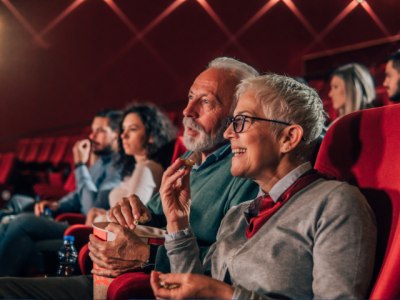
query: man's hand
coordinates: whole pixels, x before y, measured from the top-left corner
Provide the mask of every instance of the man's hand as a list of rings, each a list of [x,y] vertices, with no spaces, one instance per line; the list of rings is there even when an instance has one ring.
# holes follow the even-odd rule
[[[105,229],[114,233],[115,233],[116,237],[114,241],[102,241],[91,234],[89,237],[90,240],[88,246],[90,251],[89,255],[94,263],[98,266],[107,270],[97,270],[93,269],[92,273],[100,276],[111,277],[116,277],[124,273],[137,270],[143,263],[147,262],[150,256],[150,246],[141,241],[141,240],[133,231],[118,224],[110,223]]]
[[[134,220],[138,220],[143,214],[147,214],[148,219],[147,222],[151,220],[152,216],[150,211],[140,200],[136,195],[132,195],[128,197],[123,197],[118,203],[111,208],[109,213],[109,217],[112,222],[117,223],[127,228],[135,229]]]
[[[86,164],[89,158],[90,154],[90,141],[89,139],[85,139],[76,142],[72,150],[73,152],[73,156],[74,162],[75,164],[79,164],[81,163]]]
[[[98,216],[102,215],[106,215],[107,213],[108,212],[104,209],[100,208],[92,207],[89,211],[87,215],[86,214],[86,218],[85,225],[88,226],[92,226],[93,223],[95,218]]]
[[[185,228],[189,225],[189,219],[191,198],[190,185],[190,172],[192,167],[187,166],[182,170],[181,167],[185,166],[185,160],[178,159],[164,172],[160,189],[160,195],[162,202],[163,210],[167,220],[167,230],[169,234]]]
[[[60,205],[56,202],[44,200],[45,201],[41,201],[35,204],[34,211],[36,216],[40,217],[41,214],[44,213],[45,208],[47,208],[53,211],[57,210],[59,206]]]
[[[227,284],[203,275],[193,274],[163,274],[160,272],[153,271],[150,280],[151,286],[157,299],[232,299],[234,291],[233,287]],[[177,286],[177,288],[169,289],[160,286],[159,282],[164,282],[165,284]]]

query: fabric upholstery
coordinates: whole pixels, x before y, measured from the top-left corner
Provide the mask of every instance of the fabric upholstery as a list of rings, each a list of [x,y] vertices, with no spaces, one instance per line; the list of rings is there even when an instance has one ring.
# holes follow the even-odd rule
[[[71,226],[65,231],[64,236],[69,235],[74,236],[75,238],[74,244],[76,248],[77,251],[79,252],[81,248],[89,242],[89,235],[93,233],[93,227],[79,224],[76,224]]]
[[[89,255],[89,253],[88,244],[87,244],[83,246],[79,252],[78,259],[78,260],[82,274],[85,275],[91,275],[91,271],[93,267],[93,263]]]
[[[66,213],[59,215],[56,219],[56,221],[61,222],[67,221],[70,225],[80,224],[84,224],[86,219],[86,216],[82,214],[72,213]]]
[[[107,299],[113,299],[117,300],[124,299],[156,299],[150,285],[150,276],[142,272],[136,272],[134,273],[127,273],[120,276],[115,279],[111,284],[107,292]]]
[[[175,146],[171,162],[172,163],[178,158],[184,154],[187,151],[186,148],[183,143],[183,137],[181,136],[179,136],[176,141],[175,144]]]
[[[375,214],[378,228],[378,241],[374,277],[375,281],[371,295],[371,299],[397,299],[400,295],[400,226],[399,222],[400,204],[400,141],[397,123],[400,115],[400,105],[395,105],[361,111],[344,116],[331,126],[324,138],[317,159],[315,167],[319,172],[342,181],[346,181],[358,187],[367,199]]]

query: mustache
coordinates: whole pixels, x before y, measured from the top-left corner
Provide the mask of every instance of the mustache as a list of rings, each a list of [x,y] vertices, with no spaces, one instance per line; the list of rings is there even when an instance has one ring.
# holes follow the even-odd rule
[[[205,131],[203,127],[202,127],[198,124],[192,119],[190,119],[186,117],[184,117],[182,122],[183,124],[184,125],[192,128],[193,129],[197,130],[198,131],[204,132]]]
[[[91,139],[89,139],[90,143],[93,145],[99,145],[99,143]]]

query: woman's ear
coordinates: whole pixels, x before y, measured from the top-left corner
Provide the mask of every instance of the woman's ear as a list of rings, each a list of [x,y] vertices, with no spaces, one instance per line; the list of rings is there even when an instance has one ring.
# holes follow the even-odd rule
[[[149,145],[150,144],[154,142],[154,140],[152,136],[151,135],[149,139],[148,140]]]
[[[303,130],[301,126],[299,125],[291,125],[286,128],[282,133],[281,142],[281,152],[283,153],[287,153],[296,148],[299,143],[300,143],[303,136]]]

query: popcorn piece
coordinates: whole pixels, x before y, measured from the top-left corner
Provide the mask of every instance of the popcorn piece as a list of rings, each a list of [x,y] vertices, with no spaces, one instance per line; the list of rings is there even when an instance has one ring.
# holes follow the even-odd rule
[[[134,224],[135,226],[139,224],[140,223],[144,223],[149,219],[146,213],[142,215],[138,220],[134,220]]]
[[[162,281],[159,281],[159,285],[164,288],[169,289],[169,290],[178,288],[182,285],[178,284],[168,284]]]
[[[195,161],[188,159],[185,160],[185,165],[188,167],[193,167],[195,165]]]

